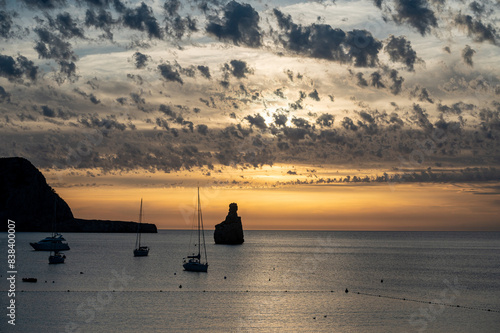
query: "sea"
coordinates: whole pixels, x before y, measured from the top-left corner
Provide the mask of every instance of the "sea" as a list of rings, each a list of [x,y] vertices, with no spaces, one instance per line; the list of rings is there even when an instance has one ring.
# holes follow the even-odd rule
[[[28,243],[47,237],[47,233],[16,233],[15,297],[8,297],[10,287],[7,260],[7,233],[0,234],[1,269],[0,300],[3,313],[0,320],[0,332],[284,332],[500,332],[500,232],[360,232],[338,231],[245,231],[245,244],[236,246],[214,244],[212,231],[205,232],[209,268],[207,273],[185,272],[182,266],[182,259],[193,251],[189,247],[192,236],[191,231],[161,230],[156,234],[143,234],[143,244],[152,248],[148,257],[133,257],[136,234],[78,233],[63,233],[70,246],[65,264],[48,265],[48,252],[33,251]],[[8,307],[11,299],[15,299],[15,325],[9,324]],[[24,277],[38,278],[36,283],[21,282]]]

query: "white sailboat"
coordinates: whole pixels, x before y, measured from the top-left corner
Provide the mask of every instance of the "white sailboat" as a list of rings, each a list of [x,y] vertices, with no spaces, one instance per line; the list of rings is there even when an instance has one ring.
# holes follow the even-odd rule
[[[149,247],[141,245],[141,230],[140,230],[142,222],[142,217],[143,213],[142,212],[143,203],[143,199],[141,198],[139,221],[136,238],[136,245],[134,251],[134,256],[138,257],[139,256],[148,256],[149,251]]]
[[[194,254],[190,255],[183,259],[183,264],[184,270],[188,271],[201,272],[207,272],[208,266],[207,258],[205,241],[202,216],[200,200],[199,189],[198,187],[198,201],[197,216],[198,242],[196,246],[198,250],[198,254]],[[204,257],[205,259],[203,263],[201,260],[201,241],[203,241]]]

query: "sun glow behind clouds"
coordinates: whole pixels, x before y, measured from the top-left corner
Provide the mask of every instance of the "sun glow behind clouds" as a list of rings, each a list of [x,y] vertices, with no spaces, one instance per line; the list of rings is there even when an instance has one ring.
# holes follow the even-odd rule
[[[284,167],[271,173],[257,169],[252,176],[253,186],[231,183],[214,186],[202,181],[204,176],[200,173],[190,174],[191,179],[187,178],[187,174],[152,174],[106,175],[94,177],[96,183],[70,187],[55,187],[58,193],[67,201],[77,218],[137,221],[140,198],[144,198],[145,221],[155,223],[159,228],[172,229],[190,229],[196,201],[196,185],[200,185],[205,225],[208,230],[213,230],[214,225],[224,220],[230,202],[237,202],[245,229],[352,230],[500,230],[498,223],[499,210],[496,195],[484,195],[483,186],[439,184],[366,184],[292,185],[273,187],[267,185],[278,179],[290,179],[298,176],[287,174],[288,167]],[[241,170],[233,169],[235,178]],[[170,183],[176,179],[178,183]]]

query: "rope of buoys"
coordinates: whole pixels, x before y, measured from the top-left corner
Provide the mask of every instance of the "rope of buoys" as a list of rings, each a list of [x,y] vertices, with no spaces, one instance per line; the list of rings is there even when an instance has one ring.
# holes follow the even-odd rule
[[[362,295],[366,296],[377,297],[396,300],[405,301],[428,304],[439,305],[457,308],[461,308],[466,309],[483,311],[488,312],[493,312],[500,313],[500,310],[481,308],[477,307],[465,306],[455,304],[443,303],[413,299],[408,298],[404,297],[405,298],[399,297],[379,294],[375,294],[360,292],[352,292],[352,294]],[[347,288],[346,291],[347,293]]]
[[[194,293],[198,292],[203,293],[333,293],[335,290],[185,290],[180,284],[177,290],[122,290],[121,293],[132,292],[149,292],[147,293],[156,292],[168,293],[175,292],[189,292]],[[450,307],[489,312],[500,313],[500,310],[482,308],[470,306],[465,306],[456,304],[442,303],[408,298],[406,297],[399,297],[379,294],[375,294],[356,291],[351,291],[346,288],[344,293],[351,293],[349,294],[377,297],[396,300],[413,302],[427,304],[440,305]],[[70,292],[70,290],[20,290],[20,292]],[[103,292],[112,291],[108,290],[71,290],[71,292],[90,293]]]

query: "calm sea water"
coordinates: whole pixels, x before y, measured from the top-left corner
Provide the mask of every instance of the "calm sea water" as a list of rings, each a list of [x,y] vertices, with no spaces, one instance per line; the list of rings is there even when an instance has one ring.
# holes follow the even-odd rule
[[[46,237],[46,233],[17,233],[17,260],[16,327],[7,324],[6,233],[0,234],[1,268],[0,300],[3,312],[0,323],[0,332],[189,332],[194,331],[217,332],[497,332],[500,325],[500,233],[462,232],[340,232],[245,231],[245,244],[238,246],[213,245],[212,231],[206,233],[209,264],[209,273],[183,272],[181,259],[188,254],[190,231],[166,231],[143,235],[143,243],[152,248],[149,257],[133,258],[135,234],[64,234],[70,245],[65,265],[48,265],[48,252],[33,252],[28,244]],[[21,277],[37,277],[38,283],[22,283]]]

